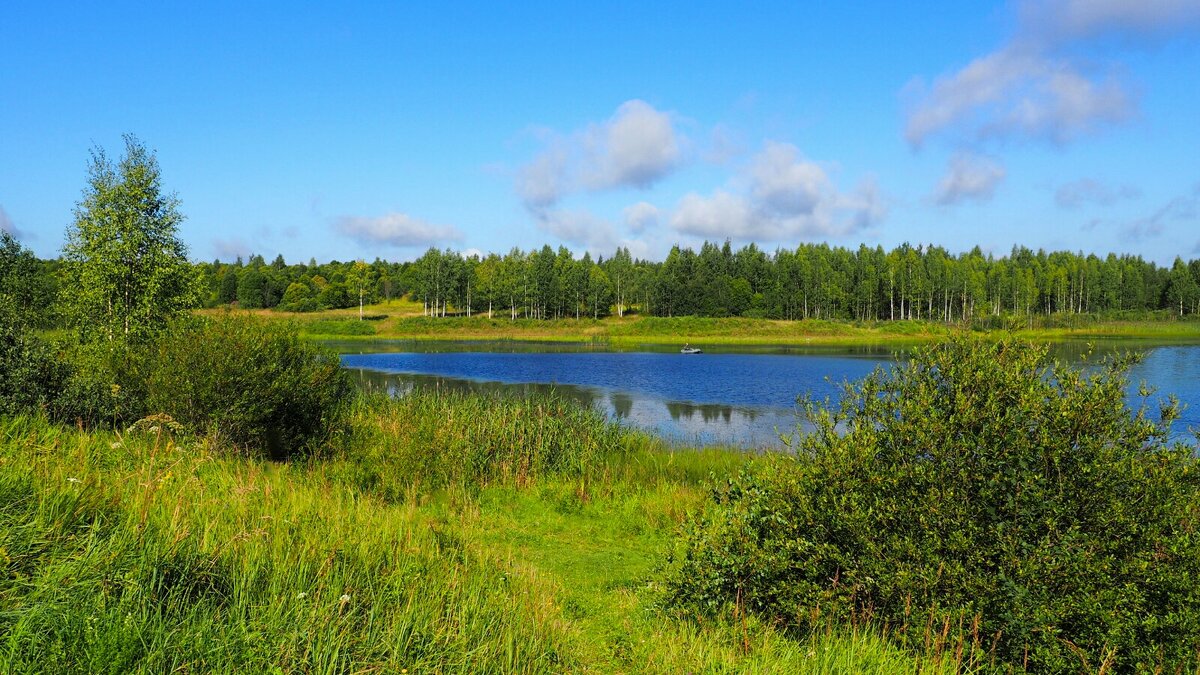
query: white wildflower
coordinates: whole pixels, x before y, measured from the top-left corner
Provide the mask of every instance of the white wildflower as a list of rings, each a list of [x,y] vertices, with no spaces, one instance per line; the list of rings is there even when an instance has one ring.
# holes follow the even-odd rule
[[[296,596],[297,599],[303,599],[307,596],[306,592],[300,591]]]

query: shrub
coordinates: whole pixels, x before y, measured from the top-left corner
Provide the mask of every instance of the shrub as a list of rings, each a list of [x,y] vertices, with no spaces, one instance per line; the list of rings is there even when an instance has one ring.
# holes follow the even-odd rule
[[[826,621],[871,621],[911,647],[939,651],[954,643],[1012,666],[1043,672],[1090,670],[1145,672],[1161,665],[1195,667],[1200,639],[1200,539],[1196,533],[1200,471],[1191,448],[1167,441],[1175,403],[1164,404],[1158,420],[1125,405],[1124,392],[1131,356],[1081,370],[1047,362],[1046,348],[1013,341],[983,342],[960,338],[916,352],[910,361],[847,386],[837,407],[804,406],[814,429],[796,440],[795,455],[764,460],[714,489],[712,506],[691,523],[668,571],[669,598],[680,607],[711,613],[733,605],[802,632]]]
[[[117,426],[137,419],[145,414],[145,345],[133,346],[123,340],[84,343],[66,342],[60,345],[60,354],[56,355],[56,366],[62,374],[62,384],[49,406],[52,417],[63,422],[88,426]]]
[[[335,355],[299,338],[288,326],[246,317],[228,317],[177,322],[154,346],[149,355],[146,380],[146,408],[149,412],[165,413],[188,428],[252,453],[280,460],[312,449],[335,429],[352,391],[350,382]]]
[[[65,375],[54,356],[51,348],[29,332],[27,325],[21,318],[15,305],[5,294],[0,294],[0,414],[11,414],[34,411],[46,408],[57,395]]]

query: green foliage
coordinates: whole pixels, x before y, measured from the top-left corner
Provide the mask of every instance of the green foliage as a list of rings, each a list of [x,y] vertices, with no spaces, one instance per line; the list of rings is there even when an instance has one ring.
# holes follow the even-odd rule
[[[0,415],[4,415],[44,410],[52,403],[61,387],[65,374],[55,357],[52,349],[29,331],[12,299],[0,293]]]
[[[23,247],[9,232],[0,230],[0,296],[8,298],[16,313],[16,318],[21,324],[36,327],[46,325],[51,316],[50,308],[55,294],[55,279],[48,264],[38,260],[30,250]]]
[[[826,620],[882,623],[902,644],[930,650],[954,641],[989,653],[1011,666],[1045,672],[1106,669],[1116,672],[1148,672],[1161,665],[1194,670],[1200,641],[1200,538],[1196,531],[1200,497],[1200,468],[1188,447],[1167,443],[1174,405],[1165,405],[1158,422],[1123,402],[1127,358],[1080,370],[1047,362],[1045,348],[1013,341],[988,343],[959,338],[917,352],[912,360],[848,386],[838,407],[806,406],[814,430],[795,439],[796,456],[765,461],[716,487],[712,507],[691,525],[671,569],[669,584],[674,603],[708,614],[732,604],[802,632]]]
[[[145,365],[149,363],[145,356],[145,346],[116,341],[69,343],[61,346],[61,354],[56,356],[63,373],[62,386],[55,394],[49,410],[51,417],[64,422],[92,427],[97,426],[116,426],[134,421],[145,415]]]
[[[150,348],[145,358],[146,378],[145,410],[166,413],[190,429],[254,454],[281,459],[310,451],[336,429],[352,388],[337,356],[298,337],[290,326],[242,317],[225,316],[208,320],[180,320]]]
[[[158,160],[132,135],[125,136],[126,155],[115,167],[100,148],[93,150],[84,197],[75,209],[75,221],[63,250],[68,279],[62,297],[70,323],[77,328],[86,341],[128,339],[143,341],[160,332],[171,318],[199,305],[200,297],[199,282],[186,258],[186,248],[175,234],[184,217],[178,211],[179,200],[172,194],[163,194]]]

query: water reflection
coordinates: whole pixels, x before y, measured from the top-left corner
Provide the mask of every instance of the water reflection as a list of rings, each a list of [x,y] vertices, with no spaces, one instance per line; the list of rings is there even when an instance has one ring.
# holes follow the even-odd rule
[[[425,351],[343,352],[342,360],[363,388],[403,395],[416,388],[443,389],[475,393],[554,394],[595,409],[625,425],[648,430],[672,441],[689,445],[723,445],[756,448],[781,448],[780,433],[791,433],[797,428],[796,396],[837,402],[840,382],[858,380],[877,367],[890,368],[904,353],[873,348],[808,350],[803,353],[713,351],[700,358],[682,356],[676,351],[613,352],[604,345],[549,345],[554,351],[526,343],[499,343],[506,350],[481,352],[479,343],[420,343]],[[1105,355],[1142,347],[1147,355],[1130,373],[1129,404],[1135,408],[1144,402],[1136,392],[1142,380],[1158,388],[1155,395],[1144,401],[1152,414],[1165,396],[1175,394],[1185,407],[1171,434],[1176,440],[1193,441],[1187,429],[1200,427],[1200,346],[1145,346],[1127,342],[1102,342],[1090,347],[1082,343],[1055,345],[1052,356],[1076,364],[1089,352],[1088,363],[1096,363]]]
[[[574,385],[535,383],[512,383],[472,380],[434,375],[385,372],[362,368],[347,368],[362,390],[402,396],[416,389],[453,391],[465,393],[517,395],[552,394],[597,410],[622,424],[652,432],[673,443],[692,446],[728,446],[761,449],[782,448],[779,434],[793,432],[797,422],[794,410],[666,400],[634,392],[616,391],[606,392],[598,388]]]

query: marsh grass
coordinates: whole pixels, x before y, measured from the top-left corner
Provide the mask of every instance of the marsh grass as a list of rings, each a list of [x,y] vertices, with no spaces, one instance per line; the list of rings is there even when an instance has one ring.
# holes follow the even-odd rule
[[[749,460],[728,452],[668,452],[651,438],[623,431],[591,413],[551,399],[497,399],[433,393],[394,400],[366,399],[355,404],[352,433],[322,458],[282,464],[245,457],[195,439],[160,433],[84,432],[30,417],[0,418],[0,671],[7,673],[310,672],[425,672],[955,672],[954,664],[910,657],[868,627],[815,633],[807,641],[787,637],[743,614],[699,621],[675,616],[659,608],[656,567],[680,522],[707,498],[706,483]]]

